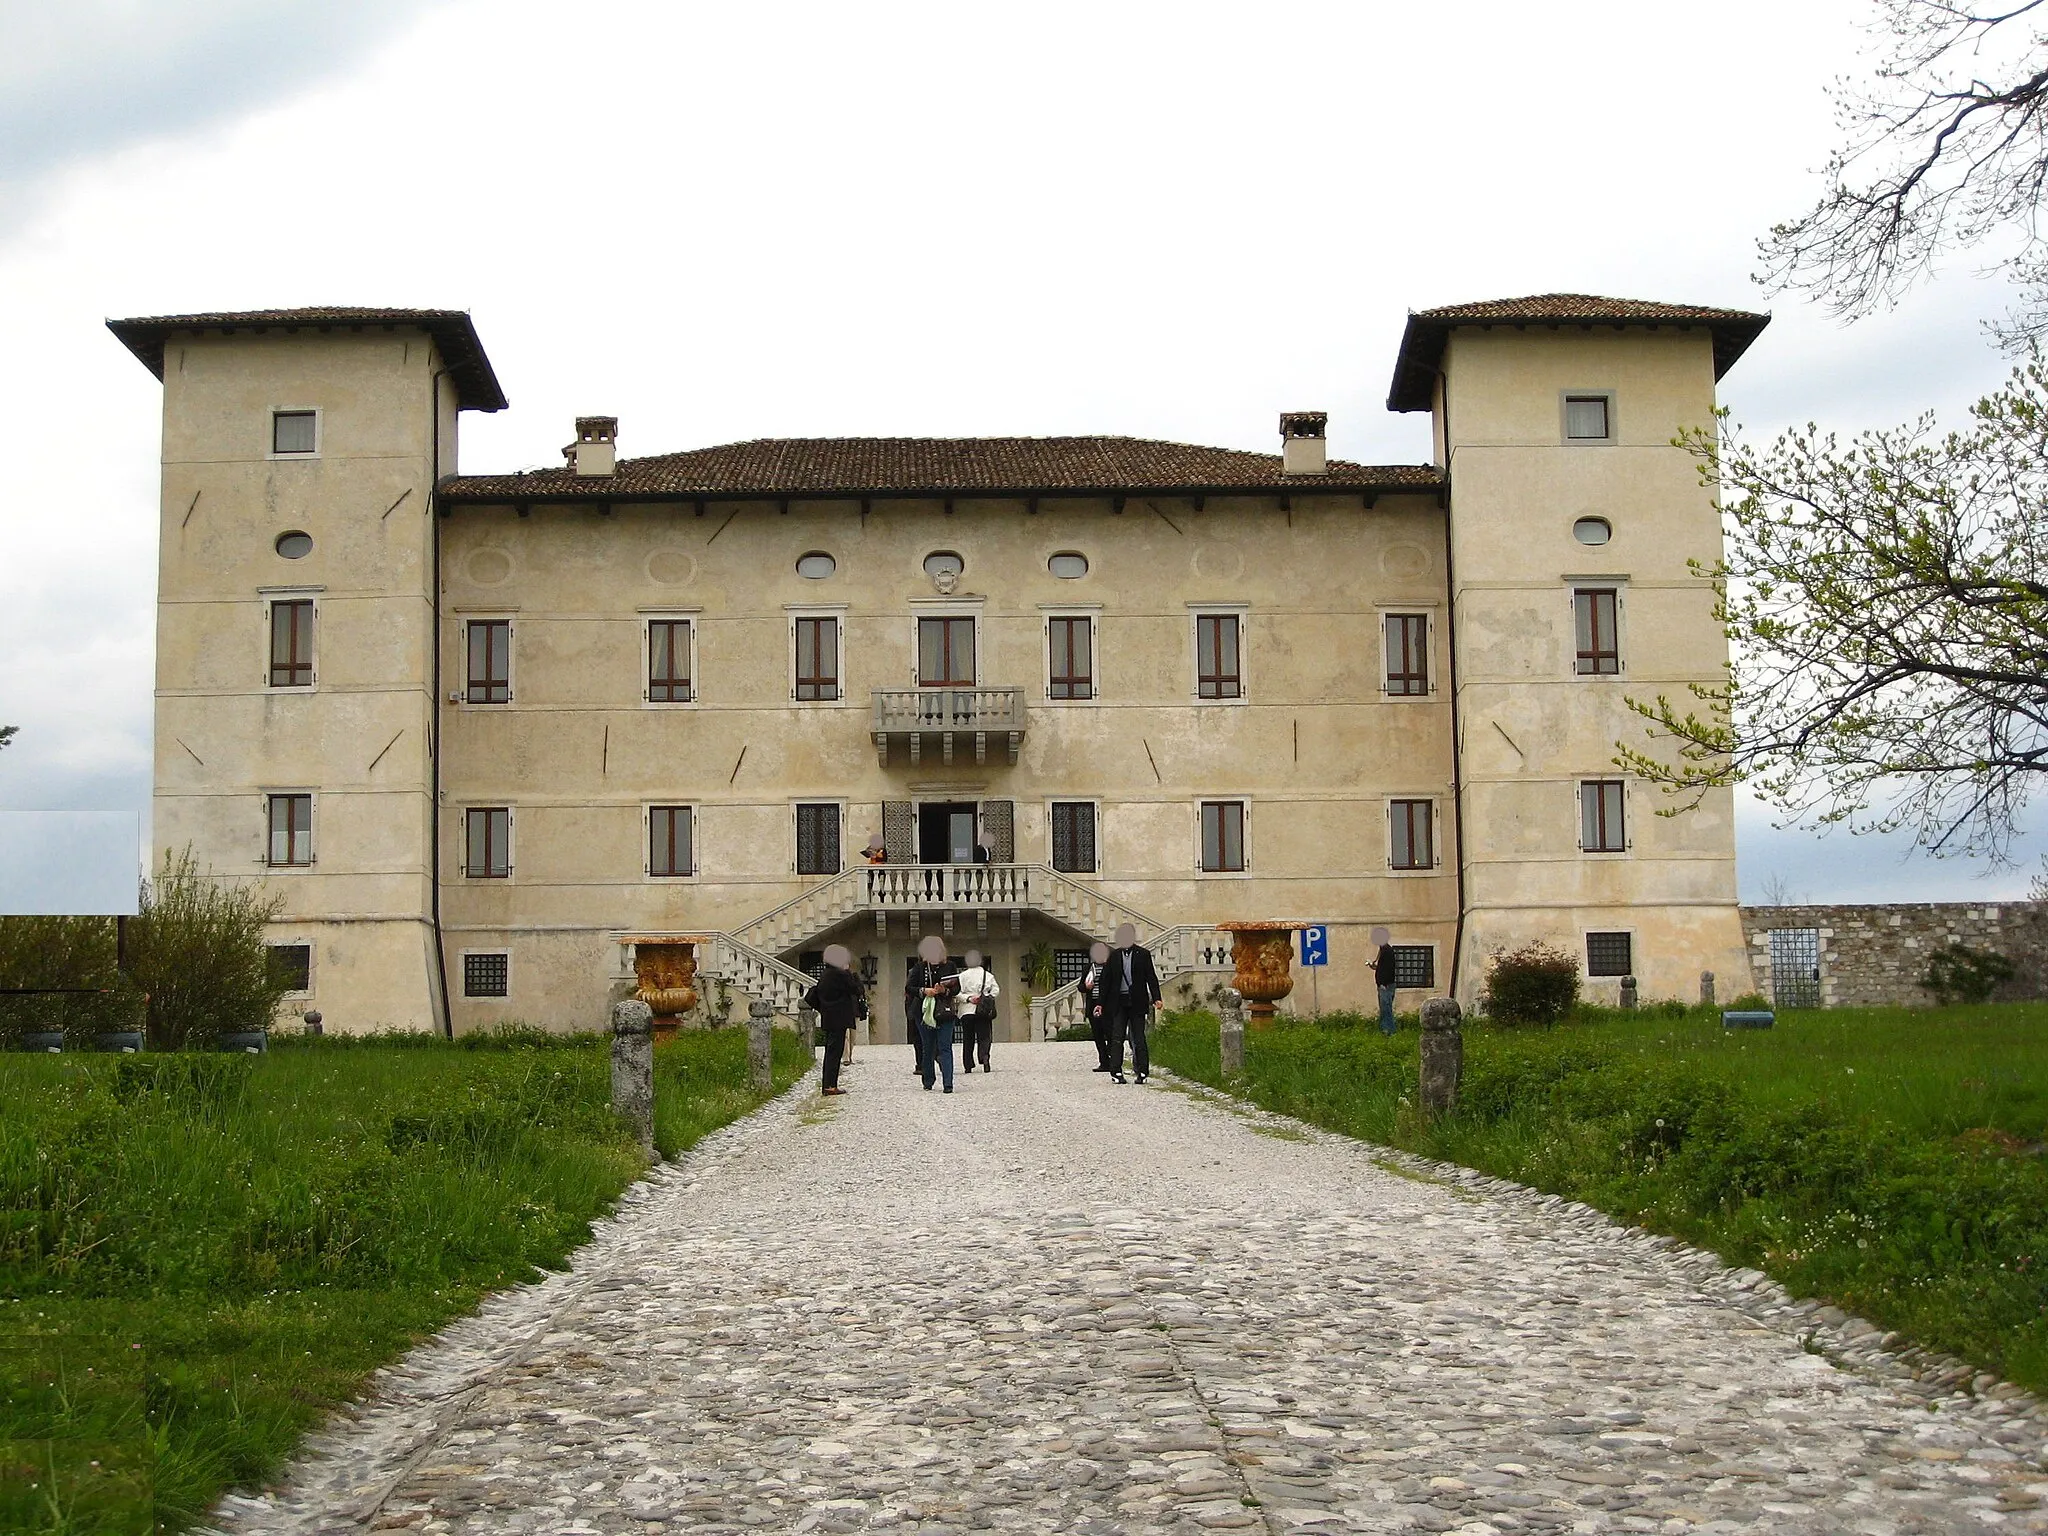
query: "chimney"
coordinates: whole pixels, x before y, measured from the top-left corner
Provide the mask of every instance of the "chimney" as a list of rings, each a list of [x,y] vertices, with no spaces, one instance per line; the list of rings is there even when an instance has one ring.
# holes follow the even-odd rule
[[[1283,440],[1283,474],[1289,476],[1327,475],[1326,412],[1287,412],[1280,415],[1280,427]]]
[[[564,449],[565,456],[578,477],[609,477],[615,472],[618,418],[602,416],[576,417],[576,441]]]

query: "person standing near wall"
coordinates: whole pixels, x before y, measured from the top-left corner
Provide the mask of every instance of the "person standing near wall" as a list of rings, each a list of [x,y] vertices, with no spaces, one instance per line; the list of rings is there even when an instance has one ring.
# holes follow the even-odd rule
[[[826,1038],[822,1078],[822,1094],[828,1096],[844,1094],[838,1082],[848,1034],[854,1025],[858,1006],[864,996],[861,982],[854,973],[852,956],[846,946],[834,944],[825,948],[823,973],[803,999],[803,1006],[817,1011]]]
[[[1395,1009],[1396,989],[1395,962],[1389,929],[1382,926],[1373,928],[1370,937],[1376,948],[1372,969],[1375,978],[1380,1030],[1384,1036],[1396,1033]]]
[[[959,974],[963,1071],[972,1074],[977,1055],[984,1075],[989,1073],[993,1027],[996,1017],[996,1000],[1002,991],[979,951],[970,949],[965,956],[966,968]]]
[[[1127,1080],[1122,1069],[1125,1038],[1130,1039],[1133,1069],[1137,1083],[1146,1083],[1150,1071],[1147,1027],[1154,1011],[1164,1003],[1151,952],[1137,943],[1135,926],[1127,921],[1114,931],[1115,946],[1102,973],[1101,994],[1110,1029],[1109,1045],[1112,1081],[1123,1085]]]
[[[1090,947],[1088,967],[1080,981],[1079,988],[1084,1010],[1098,1057],[1098,1064],[1093,1070],[1100,1073],[1112,1072],[1109,1046],[1110,1028],[1101,1000],[1101,979],[1110,955],[1108,946],[1098,940]]]
[[[956,1000],[961,990],[957,972],[947,957],[944,940],[935,934],[920,939],[918,963],[912,967],[912,982],[918,1008],[917,1028],[922,1040],[921,1070],[924,1089],[931,1090],[936,1074],[943,1079],[944,1093],[953,1093],[953,1046],[956,1021]]]

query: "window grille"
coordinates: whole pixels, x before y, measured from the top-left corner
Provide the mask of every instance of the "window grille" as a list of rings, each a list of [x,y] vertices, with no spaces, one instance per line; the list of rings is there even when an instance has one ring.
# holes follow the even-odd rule
[[[268,961],[275,983],[288,992],[303,993],[310,991],[310,970],[312,953],[310,944],[273,944],[268,947]]]
[[[1052,862],[1055,869],[1062,872],[1092,874],[1097,871],[1096,828],[1096,806],[1091,802],[1056,802],[1052,808]]]
[[[1430,945],[1408,946],[1391,946],[1394,972],[1394,985],[1398,988],[1430,988],[1435,986],[1435,947]]]
[[[1821,964],[1820,933],[1817,927],[1768,931],[1773,1001],[1776,1006],[1791,1008],[1816,1008],[1821,1006]]]
[[[1627,932],[1597,932],[1586,935],[1587,977],[1619,977],[1633,974],[1632,935]]]
[[[509,993],[509,954],[504,952],[465,954],[463,960],[464,996],[472,998],[504,998]]]
[[[1055,986],[1062,986],[1080,979],[1085,975],[1090,963],[1088,951],[1084,949],[1061,948],[1054,951]]]
[[[803,875],[832,875],[840,872],[840,807],[836,804],[801,804],[796,807],[796,857],[797,873]]]

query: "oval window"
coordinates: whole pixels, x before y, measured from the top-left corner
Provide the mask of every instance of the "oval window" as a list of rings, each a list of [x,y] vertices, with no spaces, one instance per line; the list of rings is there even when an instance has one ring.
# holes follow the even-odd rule
[[[964,571],[964,560],[957,553],[946,551],[930,553],[923,562],[923,568],[926,574],[935,580],[947,577],[959,577]]]
[[[1598,546],[1606,544],[1612,536],[1611,524],[1605,519],[1598,517],[1583,517],[1573,523],[1573,534],[1579,543],[1589,546]]]
[[[1086,575],[1089,569],[1088,558],[1077,552],[1062,552],[1050,556],[1049,569],[1053,576],[1063,579],[1077,579]]]
[[[832,575],[836,569],[836,561],[830,554],[822,552],[810,552],[800,557],[796,563],[797,575],[809,579],[823,579]]]
[[[309,554],[313,547],[313,541],[310,535],[302,531],[288,531],[279,535],[274,546],[276,553],[283,558],[294,560],[302,558]]]

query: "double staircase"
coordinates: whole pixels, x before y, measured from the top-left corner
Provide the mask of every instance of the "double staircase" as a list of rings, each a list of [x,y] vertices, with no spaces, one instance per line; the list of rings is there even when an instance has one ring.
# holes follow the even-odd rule
[[[1152,953],[1163,986],[1196,976],[1219,976],[1232,970],[1231,935],[1208,925],[1162,926],[1149,916],[1043,863],[856,866],[804,892],[737,931],[702,933],[697,974],[769,1002],[778,1014],[796,1017],[812,977],[778,957],[800,949],[851,919],[872,914],[880,937],[892,913],[934,914],[949,938],[957,921],[970,916],[981,933],[991,919],[1006,920],[1014,937],[1026,911],[1047,917],[1092,941],[1109,941],[1119,925],[1129,922]],[[1031,1039],[1046,1040],[1063,1028],[1084,1022],[1077,982],[1069,982],[1030,1002]]]

